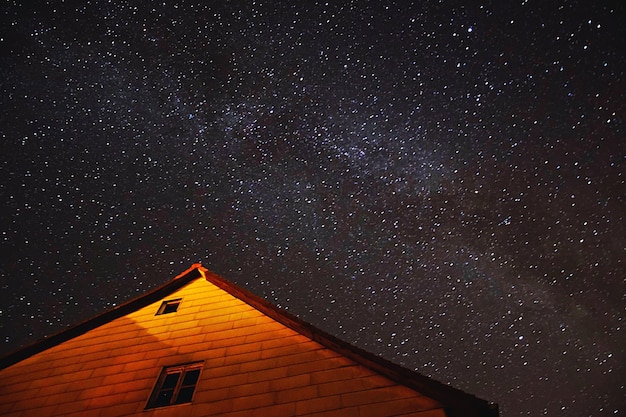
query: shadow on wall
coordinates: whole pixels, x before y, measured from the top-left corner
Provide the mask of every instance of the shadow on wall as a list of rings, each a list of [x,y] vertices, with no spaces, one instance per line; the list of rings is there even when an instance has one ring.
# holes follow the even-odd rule
[[[0,371],[0,416],[35,415],[69,415],[75,413],[87,413],[75,415],[97,415],[102,409],[107,409],[106,416],[124,416],[143,412],[157,378],[163,367],[197,360],[193,354],[178,354],[179,348],[168,343],[169,327],[166,320],[161,320],[160,327],[147,329],[129,317],[123,316],[19,362]]]

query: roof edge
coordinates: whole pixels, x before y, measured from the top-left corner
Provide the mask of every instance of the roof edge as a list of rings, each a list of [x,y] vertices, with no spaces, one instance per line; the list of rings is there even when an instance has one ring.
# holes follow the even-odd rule
[[[0,358],[0,369],[6,368],[29,357],[55,346],[68,340],[83,334],[110,321],[128,314],[159,300],[177,290],[183,286],[197,278],[204,277],[206,269],[200,264],[193,264],[192,266],[166,283],[136,298],[130,300],[100,314],[44,338],[22,347]]]
[[[457,416],[474,417],[497,417],[499,413],[497,404],[486,401],[468,393],[435,380],[350,344],[308,323],[294,315],[245,289],[208,270],[201,268],[206,278],[210,282],[282,324],[351,359],[360,364],[438,401],[445,404],[447,415],[453,417]]]

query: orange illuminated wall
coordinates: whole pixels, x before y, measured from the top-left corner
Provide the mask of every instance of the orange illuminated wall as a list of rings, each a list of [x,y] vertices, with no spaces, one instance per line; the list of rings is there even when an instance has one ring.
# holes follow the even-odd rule
[[[0,370],[0,416],[192,416],[332,416],[445,416],[441,404],[366,367],[283,325],[200,276],[159,300]],[[145,410],[146,404],[163,366],[203,361],[203,369],[191,403]],[[164,299],[183,299],[176,313],[155,315]]]

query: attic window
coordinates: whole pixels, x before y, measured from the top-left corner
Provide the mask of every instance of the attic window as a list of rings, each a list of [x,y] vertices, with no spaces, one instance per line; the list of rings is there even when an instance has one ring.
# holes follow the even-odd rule
[[[179,306],[182,299],[174,299],[172,300],[167,300],[162,303],[156,314],[157,315],[167,314],[176,312]]]
[[[203,363],[194,363],[192,364],[181,365],[163,368],[146,408],[147,409],[167,406],[179,404],[190,403],[198,381]]]

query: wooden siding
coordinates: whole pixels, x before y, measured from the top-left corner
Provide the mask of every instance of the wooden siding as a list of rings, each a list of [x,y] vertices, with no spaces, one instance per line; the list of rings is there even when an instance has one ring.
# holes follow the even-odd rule
[[[279,323],[200,277],[163,299],[183,298],[177,313],[155,316],[162,301],[156,302],[23,360],[0,371],[0,415],[17,417],[53,415],[58,416],[223,416],[227,417],[246,416],[413,416],[432,417],[445,415],[440,404],[361,365]],[[204,366],[192,403],[156,409],[143,410],[162,367],[203,360]]]

